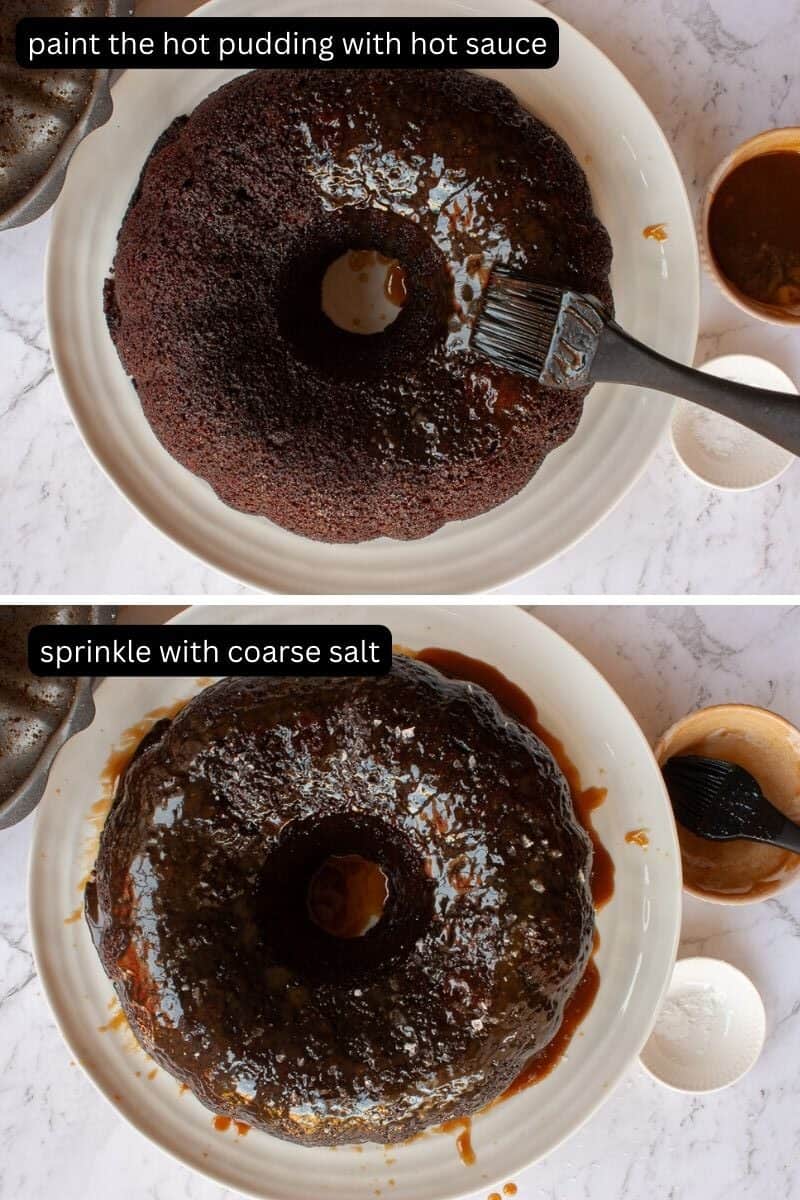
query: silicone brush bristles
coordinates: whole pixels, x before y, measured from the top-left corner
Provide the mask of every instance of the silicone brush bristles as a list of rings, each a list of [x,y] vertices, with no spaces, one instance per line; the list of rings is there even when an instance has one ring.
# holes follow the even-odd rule
[[[565,294],[563,289],[518,278],[496,267],[490,275],[472,338],[472,347],[498,366],[540,381],[552,347]]]
[[[768,841],[780,831],[785,819],[763,796],[757,783],[746,770],[729,762],[688,754],[671,758],[662,769],[676,817],[683,827],[701,836],[718,841],[744,836],[756,840]]]
[[[490,274],[472,336],[472,348],[499,367],[532,379],[543,386],[568,390],[582,389],[591,385],[590,371],[604,328],[610,318],[598,301],[592,297],[554,285],[522,278],[511,274],[504,268],[495,267]]]

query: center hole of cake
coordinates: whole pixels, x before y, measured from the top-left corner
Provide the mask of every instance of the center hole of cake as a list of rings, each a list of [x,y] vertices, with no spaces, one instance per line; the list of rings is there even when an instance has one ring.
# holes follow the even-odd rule
[[[386,256],[374,249],[349,250],[331,263],[322,279],[321,292],[322,311],[336,326],[347,332],[367,335],[383,332],[397,317],[407,298],[405,271],[398,260]]]
[[[388,880],[381,867],[357,854],[329,856],[312,877],[308,888],[307,903],[309,915],[314,923],[331,936],[347,939],[363,936],[380,921],[388,895]]]

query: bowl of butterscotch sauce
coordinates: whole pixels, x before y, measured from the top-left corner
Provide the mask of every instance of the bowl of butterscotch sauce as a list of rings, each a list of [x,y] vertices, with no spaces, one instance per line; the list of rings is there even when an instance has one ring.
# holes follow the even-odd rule
[[[741,309],[760,319],[783,324],[800,324],[800,126],[769,130],[746,141],[721,164],[710,182],[702,217],[702,235],[705,264],[725,294]]]

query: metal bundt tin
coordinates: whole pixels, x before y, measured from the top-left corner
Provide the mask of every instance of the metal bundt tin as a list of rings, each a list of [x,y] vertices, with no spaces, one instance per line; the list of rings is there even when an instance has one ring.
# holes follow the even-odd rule
[[[134,0],[0,0],[0,230],[26,224],[41,216],[54,202],[62,188],[69,160],[83,137],[107,121],[111,115],[110,70],[56,70],[38,71],[20,68],[15,61],[15,33],[17,22],[24,17],[128,16],[133,12]]]
[[[0,607],[0,829],[7,828],[27,816],[38,803],[44,791],[51,765],[59,749],[71,736],[87,726],[94,717],[93,685],[96,681],[91,678],[40,678],[32,675],[27,666],[27,635],[31,627],[40,624],[62,625],[83,623],[104,624],[114,621],[116,611],[110,606],[72,606],[18,605]]]

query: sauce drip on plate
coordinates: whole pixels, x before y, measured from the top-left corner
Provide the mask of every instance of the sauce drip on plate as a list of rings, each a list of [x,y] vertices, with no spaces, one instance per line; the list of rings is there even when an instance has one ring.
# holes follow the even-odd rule
[[[436,1131],[442,1133],[457,1132],[456,1145],[459,1155],[465,1166],[472,1166],[476,1161],[476,1156],[471,1139],[471,1128],[472,1122],[470,1116],[460,1118],[454,1118],[436,1127]]]
[[[660,243],[668,239],[665,223],[661,222],[648,225],[643,229],[642,233],[643,237]]]
[[[634,844],[646,849],[649,845],[649,839],[647,829],[635,829],[628,831],[625,835],[625,842],[629,844]]]

